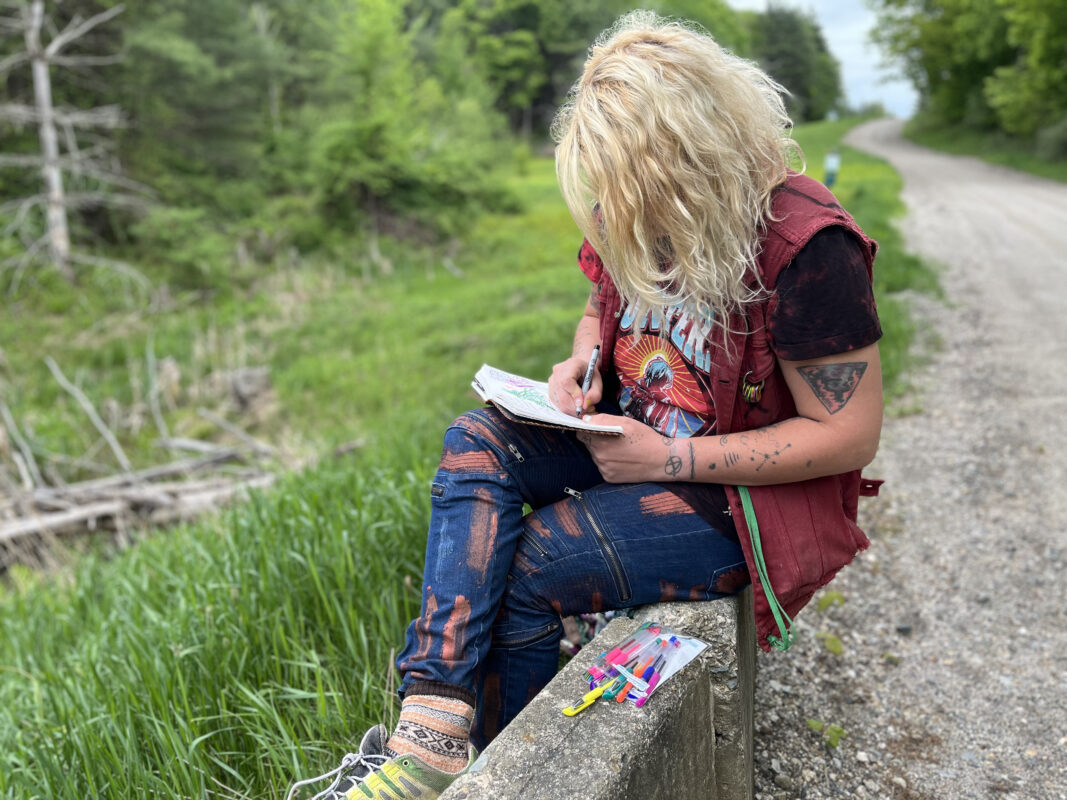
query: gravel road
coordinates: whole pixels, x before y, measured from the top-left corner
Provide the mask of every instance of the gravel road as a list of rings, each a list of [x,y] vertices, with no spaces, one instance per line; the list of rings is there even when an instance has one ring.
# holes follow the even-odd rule
[[[756,701],[756,793],[760,800],[806,798],[1067,800],[1067,394],[1067,187],[966,158],[934,153],[901,140],[899,121],[878,120],[854,129],[846,143],[886,159],[903,175],[908,217],[901,223],[910,250],[942,266],[947,305],[916,296],[913,305],[931,358],[914,376],[914,395],[889,410],[878,457],[867,474],[887,479],[880,499],[863,501],[863,522],[874,543],[830,585],[844,600],[820,613],[812,605],[799,616],[800,639],[788,653],[760,654]],[[807,721],[838,725],[846,734],[835,749]],[[832,655],[823,632],[839,637],[844,652]]]

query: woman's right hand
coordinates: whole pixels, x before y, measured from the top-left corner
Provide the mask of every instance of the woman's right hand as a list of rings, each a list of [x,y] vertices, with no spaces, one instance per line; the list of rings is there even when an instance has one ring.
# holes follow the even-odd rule
[[[569,415],[580,416],[585,409],[591,409],[602,399],[603,383],[599,369],[595,369],[590,389],[583,398],[581,387],[589,362],[588,357],[572,356],[564,361],[556,364],[548,381],[550,398],[557,408]]]

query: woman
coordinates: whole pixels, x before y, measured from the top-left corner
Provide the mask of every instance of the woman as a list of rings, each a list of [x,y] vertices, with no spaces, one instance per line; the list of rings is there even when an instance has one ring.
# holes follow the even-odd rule
[[[779,86],[752,64],[729,55],[707,36],[639,11],[624,18],[592,47],[581,78],[555,122],[557,170],[562,192],[584,237],[578,264],[594,286],[575,335],[572,356],[554,367],[549,390],[560,410],[624,428],[623,436],[580,434],[512,422],[491,408],[466,413],[449,427],[434,484],[421,616],[412,623],[400,657],[402,713],[392,734],[379,725],[367,733],[358,753],[346,756],[324,796],[436,798],[556,672],[562,616],[673,599],[707,600],[730,595],[753,581],[761,645],[788,643],[790,616],[868,541],[854,524],[860,469],[875,456],[883,402],[877,341],[881,335],[869,279],[875,247],[822,185],[786,170],[793,146]],[[580,385],[595,344],[604,354],[587,394]]]

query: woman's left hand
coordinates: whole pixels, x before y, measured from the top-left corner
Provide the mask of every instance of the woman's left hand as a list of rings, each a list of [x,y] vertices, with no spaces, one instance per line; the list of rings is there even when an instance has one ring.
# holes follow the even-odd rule
[[[680,445],[672,438],[661,434],[654,429],[629,417],[604,414],[591,414],[582,418],[592,423],[603,425],[617,425],[623,428],[623,435],[609,435],[579,431],[576,436],[585,444],[605,481],[612,483],[635,483],[655,481],[689,480],[692,465],[689,450],[684,447],[684,438]]]

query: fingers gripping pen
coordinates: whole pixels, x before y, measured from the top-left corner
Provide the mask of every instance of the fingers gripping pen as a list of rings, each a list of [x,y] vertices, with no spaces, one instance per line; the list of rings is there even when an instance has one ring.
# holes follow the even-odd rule
[[[594,346],[587,369],[585,373],[581,387],[582,398],[576,407],[576,415],[580,416],[584,408],[585,398],[591,387],[593,378],[600,355],[600,344]]]

